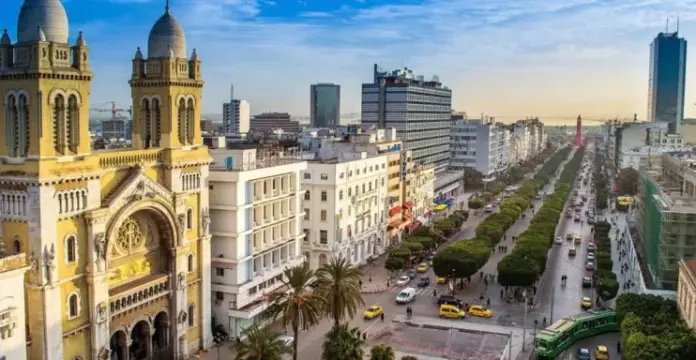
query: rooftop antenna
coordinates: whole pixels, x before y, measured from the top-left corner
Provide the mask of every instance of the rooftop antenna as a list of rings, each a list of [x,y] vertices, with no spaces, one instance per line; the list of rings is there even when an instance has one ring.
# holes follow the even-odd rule
[[[167,0],[166,0],[165,11],[166,12],[168,13],[169,11],[169,7],[170,9],[169,2],[171,1]]]
[[[676,31],[677,35],[679,31],[679,15],[677,18]]]
[[[669,30],[669,19],[666,19],[666,24],[665,33],[668,33],[669,32],[668,28]]]

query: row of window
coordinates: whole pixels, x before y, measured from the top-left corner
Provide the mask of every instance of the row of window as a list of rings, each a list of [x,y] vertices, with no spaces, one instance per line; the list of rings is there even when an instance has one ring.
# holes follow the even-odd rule
[[[363,167],[362,172],[364,174],[372,173],[379,170],[379,165],[369,166],[369,172],[367,166]],[[305,180],[309,180],[312,178],[312,174],[309,172],[304,172],[303,177]],[[320,180],[328,180],[330,176],[326,173],[320,173]],[[361,169],[357,168],[356,170],[356,176],[361,175]],[[350,179],[353,175],[353,171],[349,169],[348,176]],[[339,175],[339,178],[342,179],[344,178],[344,174],[342,171]],[[381,169],[385,169],[385,164],[381,164]]]

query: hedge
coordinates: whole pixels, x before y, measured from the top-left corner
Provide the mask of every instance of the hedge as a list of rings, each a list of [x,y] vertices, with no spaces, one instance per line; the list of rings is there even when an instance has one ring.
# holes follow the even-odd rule
[[[563,208],[571,190],[573,182],[581,165],[584,154],[584,148],[580,147],[576,152],[573,157],[565,166],[555,186],[554,193],[546,196],[544,203],[532,220],[529,227],[518,236],[518,240],[510,254],[506,255],[497,265],[499,283],[504,286],[530,286],[535,283],[546,268],[548,250],[552,245],[556,227],[562,214]],[[553,173],[538,174],[539,179],[548,181]]]

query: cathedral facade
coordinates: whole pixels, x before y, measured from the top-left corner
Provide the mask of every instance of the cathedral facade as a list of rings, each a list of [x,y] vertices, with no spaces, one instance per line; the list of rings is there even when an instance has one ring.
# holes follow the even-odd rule
[[[15,42],[6,30],[0,39],[0,122],[0,158],[0,238],[6,250],[25,254],[30,267],[25,276],[27,358],[34,360],[77,360],[186,359],[199,350],[212,346],[208,193],[209,154],[201,139],[200,112],[202,86],[201,64],[195,51],[188,57],[184,32],[167,7],[150,32],[146,55],[139,48],[133,57],[130,81],[133,105],[133,146],[129,149],[92,151],[89,128],[90,65],[89,48],[81,32],[72,45],[68,40],[68,18],[60,0],[24,0],[19,15]]]

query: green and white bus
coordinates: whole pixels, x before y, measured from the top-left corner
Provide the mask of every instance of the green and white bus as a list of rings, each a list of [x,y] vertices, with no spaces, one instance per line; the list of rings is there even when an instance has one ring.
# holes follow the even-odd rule
[[[535,338],[535,345],[536,353],[539,359],[543,359],[550,360],[554,359],[574,343],[579,340],[609,332],[614,332],[619,331],[619,325],[616,320],[616,315],[614,311],[610,309],[604,310],[595,310],[586,312],[573,316],[568,316],[564,317],[537,334]]]

